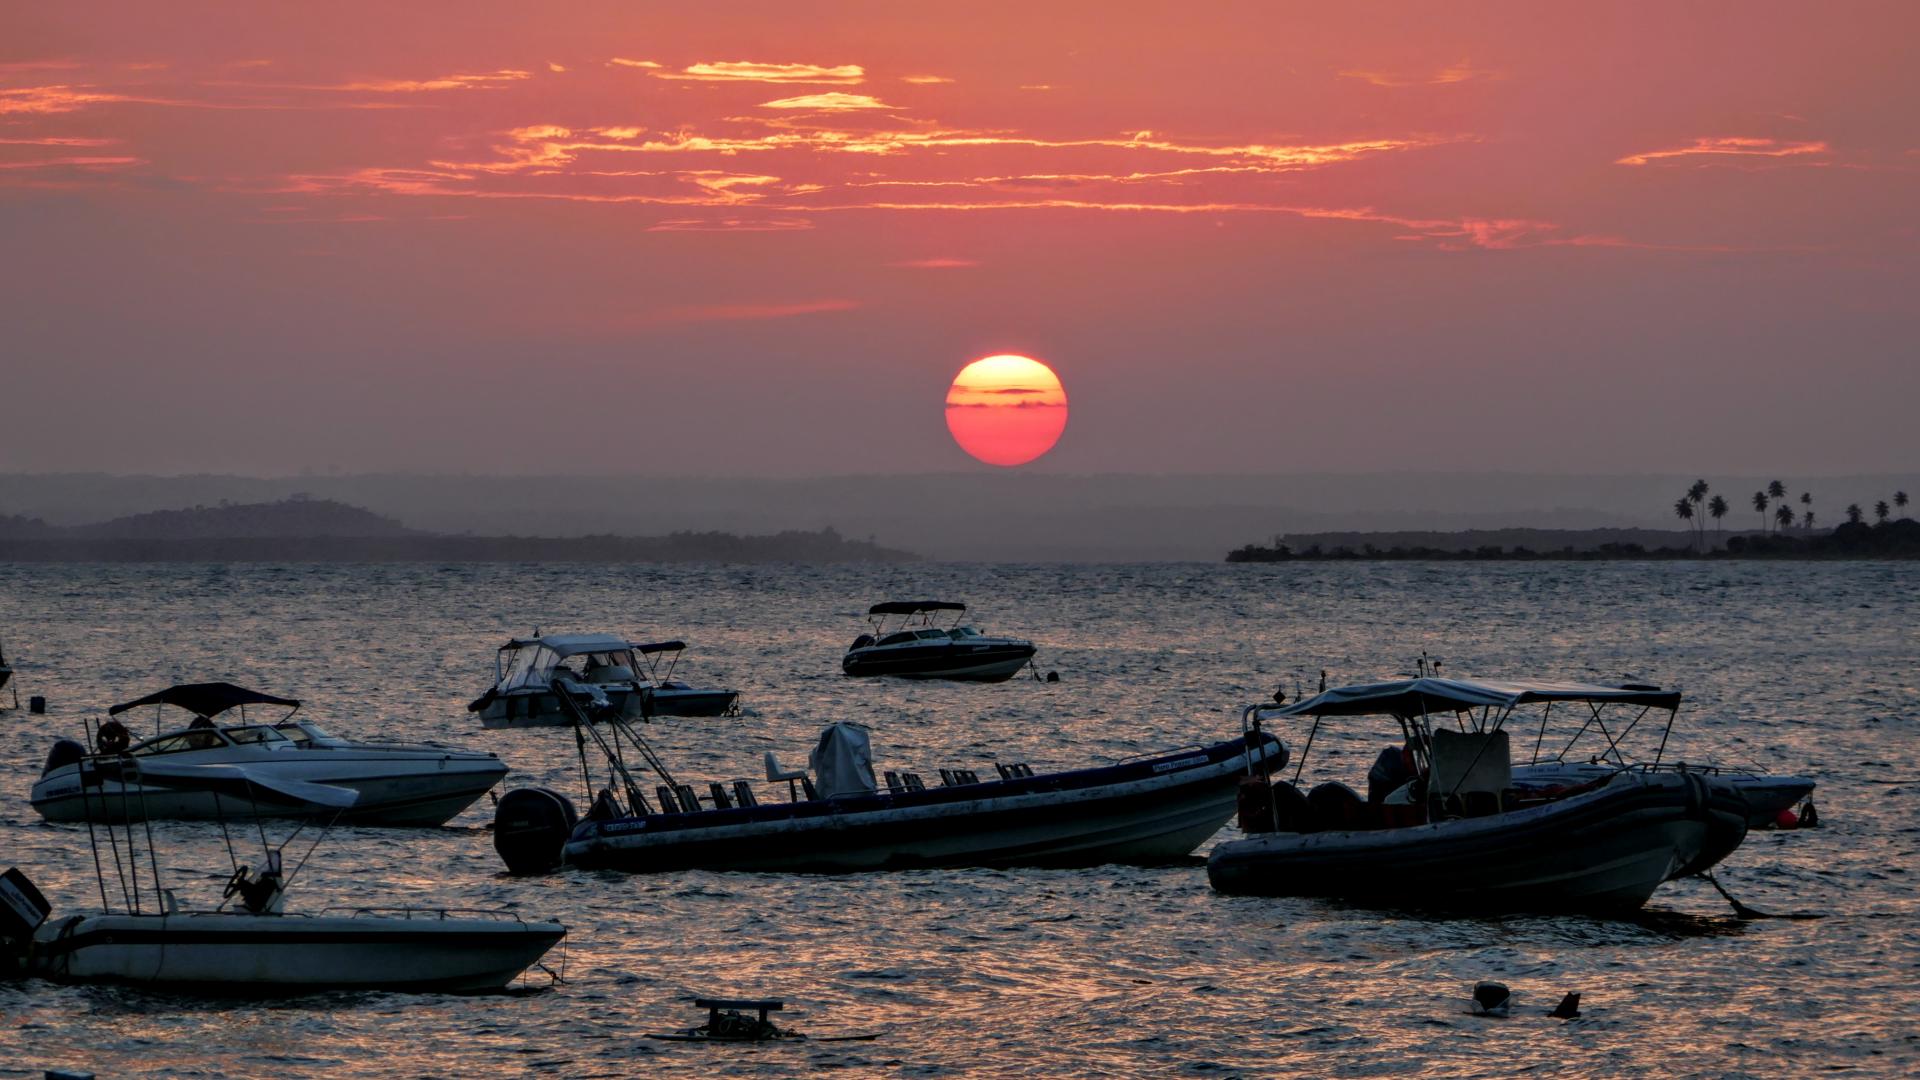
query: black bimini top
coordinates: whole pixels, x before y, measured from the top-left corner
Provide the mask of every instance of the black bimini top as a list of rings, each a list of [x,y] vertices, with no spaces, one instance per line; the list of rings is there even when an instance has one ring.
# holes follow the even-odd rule
[[[633,646],[640,654],[649,655],[664,652],[676,652],[684,650],[686,646],[684,642],[679,640],[673,640],[664,642],[637,644]]]
[[[929,611],[966,611],[966,605],[962,603],[941,601],[890,601],[873,605],[869,610],[868,615],[909,615]]]
[[[250,704],[266,704],[299,707],[300,701],[269,695],[225,682],[178,685],[133,701],[112,706],[108,715],[116,715],[129,710],[147,705],[168,704],[189,710],[197,715],[210,717],[235,707]]]
[[[1414,679],[1334,688],[1282,708],[1263,710],[1269,716],[1328,716],[1379,715],[1412,716],[1485,707],[1508,709],[1527,703],[1567,701],[1642,706],[1665,709],[1678,709],[1681,692],[1637,684],[1614,687],[1575,683],[1531,680],[1523,681],[1467,680],[1426,677]]]

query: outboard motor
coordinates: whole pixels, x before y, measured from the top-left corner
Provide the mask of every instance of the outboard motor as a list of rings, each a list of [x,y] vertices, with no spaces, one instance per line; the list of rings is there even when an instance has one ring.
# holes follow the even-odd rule
[[[849,647],[849,651],[862,648],[873,645],[877,642],[873,635],[866,633],[862,633],[855,639]]]
[[[495,815],[494,846],[511,872],[517,874],[537,874],[556,868],[562,861],[564,846],[578,822],[577,811],[569,799],[547,788],[521,788],[509,792],[498,801]]]
[[[34,933],[50,913],[51,907],[44,896],[18,868],[9,868],[0,878],[0,970],[13,970],[27,955]]]
[[[86,749],[82,744],[70,739],[59,739],[52,745],[41,775],[47,776],[56,770],[80,761],[86,756]]]

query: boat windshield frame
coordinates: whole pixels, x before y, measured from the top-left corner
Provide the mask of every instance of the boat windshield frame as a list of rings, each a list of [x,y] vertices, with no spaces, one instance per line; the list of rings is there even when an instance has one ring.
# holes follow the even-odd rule
[[[588,656],[588,664],[624,668],[637,679],[641,669],[634,644],[609,636],[594,635],[599,640],[568,642],[551,637],[511,640],[497,651],[495,689],[500,694],[523,690],[539,692],[550,689],[554,672],[569,659],[578,656]],[[573,672],[574,679],[584,681],[584,672]]]

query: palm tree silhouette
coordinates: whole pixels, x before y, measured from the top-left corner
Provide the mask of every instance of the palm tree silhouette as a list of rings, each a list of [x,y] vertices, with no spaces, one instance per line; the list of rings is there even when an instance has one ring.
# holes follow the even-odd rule
[[[1806,513],[1809,524],[1805,527],[1810,528],[1812,496],[1810,492],[1803,492],[1799,498],[1799,500],[1807,509]]]
[[[1810,509],[1805,512],[1803,517],[1804,527],[1809,533],[1814,529],[1815,516],[1815,512]]]
[[[1902,490],[1894,493],[1893,501],[1895,506],[1903,510],[1907,506],[1909,501],[1907,493]],[[1903,512],[1902,517],[1906,517]]]
[[[1691,544],[1693,535],[1692,522],[1695,516],[1693,502],[1687,497],[1683,496],[1674,503],[1674,511],[1676,516],[1688,522],[1688,530]]]
[[[1768,484],[1767,492],[1771,497],[1777,500],[1786,498],[1787,490],[1782,481],[1774,480]]]
[[[1889,504],[1884,500],[1878,500],[1875,505],[1874,511],[1879,523],[1884,525],[1888,519],[1890,511]]]
[[[1764,536],[1767,529],[1767,519],[1766,514],[1769,503],[1768,497],[1764,491],[1756,491],[1752,498],[1753,509],[1761,515],[1762,531]]]
[[[1704,547],[1705,516],[1703,512],[1703,505],[1710,489],[1708,482],[1703,479],[1698,479],[1689,487],[1687,498],[1693,504],[1695,511],[1694,519],[1698,533],[1696,547]]]
[[[1714,520],[1717,538],[1722,531],[1721,520],[1729,511],[1730,507],[1723,495],[1715,494],[1708,504],[1708,512]]]
[[[1857,524],[1861,523],[1864,516],[1862,509],[1858,504],[1850,504],[1846,509],[1845,513],[1850,523]]]
[[[1775,518],[1781,531],[1792,526],[1795,516],[1790,505],[1782,501],[1775,511]]]

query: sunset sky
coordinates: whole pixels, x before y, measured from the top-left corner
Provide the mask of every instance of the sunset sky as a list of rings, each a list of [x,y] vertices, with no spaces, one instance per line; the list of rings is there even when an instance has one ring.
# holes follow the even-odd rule
[[[1920,4],[1006,4],[4,4],[0,17],[0,469],[291,473],[302,469],[790,474],[985,470],[953,444],[943,419],[947,386],[968,361],[1005,351],[1045,358],[1072,393],[1073,425],[1035,469],[1054,472],[1471,469],[1799,473],[1920,467],[1920,63]]]

